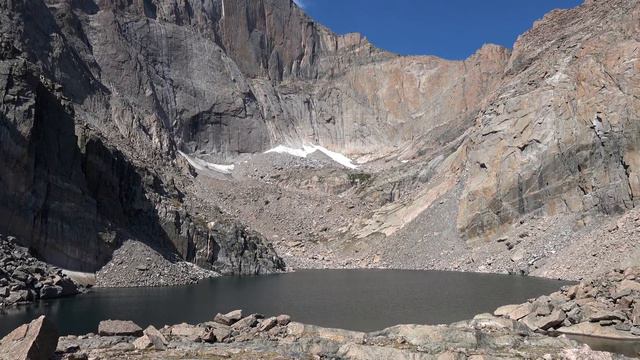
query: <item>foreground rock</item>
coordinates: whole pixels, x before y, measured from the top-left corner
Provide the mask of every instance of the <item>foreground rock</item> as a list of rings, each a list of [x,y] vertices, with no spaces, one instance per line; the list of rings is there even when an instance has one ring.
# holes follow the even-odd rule
[[[506,305],[495,310],[494,314],[501,317],[519,321],[533,331],[578,335],[596,336],[615,339],[640,341],[640,267],[631,267],[624,270],[616,270],[592,280],[583,281],[576,285],[565,287],[560,291],[531,300],[527,303],[518,305]]]
[[[0,360],[49,360],[56,349],[58,341],[58,335],[55,328],[43,315],[28,324],[22,325],[9,334],[0,341]]]
[[[102,336],[140,336],[143,334],[143,330],[138,325],[131,321],[111,320],[101,321],[98,328],[98,334]]]
[[[26,303],[42,299],[48,299],[78,294],[83,288],[74,282],[59,269],[38,260],[30,253],[28,249],[17,245],[15,238],[0,235],[0,307]]]
[[[470,320],[447,325],[432,326],[422,325],[401,325],[370,333],[318,327],[291,321],[287,315],[266,318],[259,314],[250,314],[237,320],[237,316],[226,316],[233,319],[229,325],[213,321],[196,325],[180,324],[157,329],[150,326],[139,336],[107,336],[93,335],[61,337],[57,350],[60,359],[96,358],[105,359],[227,358],[232,359],[443,359],[482,359],[503,358],[542,359],[605,359],[624,358],[607,353],[599,353],[565,338],[555,338],[535,333],[516,321],[485,314]]]

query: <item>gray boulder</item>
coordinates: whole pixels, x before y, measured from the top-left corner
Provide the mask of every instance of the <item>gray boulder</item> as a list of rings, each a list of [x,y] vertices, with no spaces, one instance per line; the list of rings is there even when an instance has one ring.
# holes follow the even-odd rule
[[[62,296],[63,292],[63,288],[59,286],[55,285],[44,285],[40,290],[40,298],[44,299],[55,298]]]

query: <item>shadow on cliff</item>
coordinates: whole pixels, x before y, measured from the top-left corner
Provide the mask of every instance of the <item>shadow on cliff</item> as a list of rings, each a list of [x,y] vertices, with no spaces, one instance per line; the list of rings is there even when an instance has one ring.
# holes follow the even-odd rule
[[[163,227],[155,205],[164,197],[180,201],[179,194],[167,194],[164,185],[158,176],[148,171],[137,168],[118,150],[106,146],[101,139],[84,126],[75,126],[72,107],[61,103],[61,99],[31,74],[12,80],[10,85],[28,93],[34,101],[26,104],[21,103],[1,104],[0,129],[0,164],[3,170],[0,174],[0,232],[15,236],[44,260],[58,266],[79,271],[95,271],[110,260],[113,251],[125,240],[132,239],[142,241],[162,254],[170,261],[176,260],[178,252],[174,243]],[[11,110],[24,109],[26,115],[12,117]],[[184,248],[193,249],[193,244],[184,244]],[[180,254],[186,258],[190,254]],[[176,241],[189,241],[182,238]]]

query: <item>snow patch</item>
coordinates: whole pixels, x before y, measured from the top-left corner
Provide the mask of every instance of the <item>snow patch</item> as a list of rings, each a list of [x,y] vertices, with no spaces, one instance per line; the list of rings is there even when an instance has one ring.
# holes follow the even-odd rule
[[[343,154],[331,151],[321,146],[315,145],[305,145],[301,148],[293,148],[282,145],[279,145],[274,148],[267,151],[264,153],[284,153],[299,157],[305,158],[309,155],[317,151],[319,151],[331,158],[334,161],[348,168],[352,169],[356,169],[357,165],[353,164],[352,160]]]
[[[180,151],[178,151],[180,155],[184,157],[192,166],[198,170],[205,171],[210,170],[208,171],[213,171],[218,172],[224,174],[230,174],[234,169],[234,164],[228,165],[210,163],[195,157],[192,157]]]

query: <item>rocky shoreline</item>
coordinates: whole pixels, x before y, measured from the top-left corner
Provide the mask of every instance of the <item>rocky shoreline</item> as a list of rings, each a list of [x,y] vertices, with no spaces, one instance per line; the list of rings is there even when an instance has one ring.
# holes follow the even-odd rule
[[[502,306],[495,311],[494,315],[504,318],[518,321],[532,331],[542,333],[595,336],[612,339],[640,341],[640,267],[631,267],[624,270],[618,269],[591,280],[585,280],[576,285],[564,287],[559,291],[533,299],[526,303]]]
[[[42,299],[48,299],[75,295],[84,291],[84,287],[76,283],[59,269],[36,259],[27,248],[19,246],[14,237],[0,235],[0,308],[33,302]]]
[[[58,337],[52,324],[43,316],[15,330],[0,341],[0,359],[62,359],[66,360],[111,359],[287,359],[442,359],[604,359],[626,359],[621,355],[592,351],[589,347],[563,337],[550,337],[531,331],[517,321],[484,314],[470,320],[447,325],[400,325],[369,333],[326,328],[294,322],[286,314],[268,318],[258,314],[244,315],[239,309],[226,314],[218,314],[212,320],[198,325],[180,324],[159,328],[150,325],[145,329],[130,321],[107,320],[100,323],[96,334]]]

